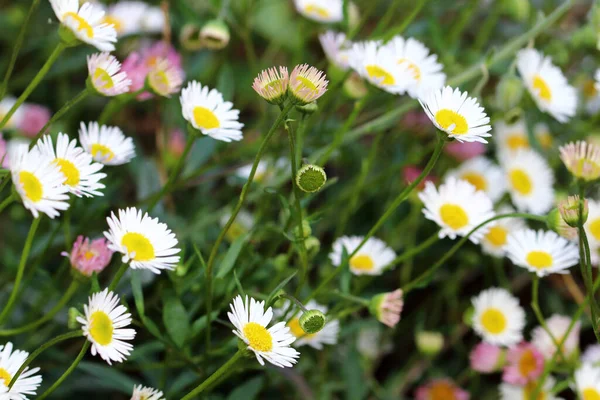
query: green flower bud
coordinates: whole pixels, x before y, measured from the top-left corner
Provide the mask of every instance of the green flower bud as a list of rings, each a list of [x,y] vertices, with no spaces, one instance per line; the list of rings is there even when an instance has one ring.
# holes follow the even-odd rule
[[[314,257],[319,253],[320,249],[320,242],[317,237],[311,236],[310,236],[304,242],[309,258],[313,258]]]
[[[548,213],[546,219],[546,223],[549,229],[557,233],[561,236],[569,240],[575,240],[578,236],[577,229],[569,226],[565,221],[561,215],[559,209],[555,208]]]
[[[303,237],[304,239],[308,238],[311,234],[312,230],[308,221],[304,220],[302,220],[302,229]],[[297,238],[301,238],[302,236],[300,230],[298,226],[297,225],[294,229],[294,233]]]
[[[518,105],[522,98],[524,91],[522,81],[518,77],[513,74],[506,74],[501,79],[496,88],[496,105],[503,111],[507,111],[512,109]]]
[[[357,74],[353,72],[346,80],[343,85],[344,92],[349,98],[357,100],[362,98],[368,94],[368,88],[365,84],[361,77]]]
[[[229,42],[230,38],[230,34],[229,29],[225,22],[219,19],[215,19],[208,22],[204,25],[200,31],[199,36],[201,42],[204,47],[215,50],[218,50],[226,47]]]
[[[442,334],[438,332],[427,331],[423,331],[417,333],[415,338],[417,347],[420,352],[428,356],[435,356],[442,350],[444,342],[444,338]]]
[[[529,0],[503,0],[503,11],[511,17],[518,21],[523,22],[529,17],[530,12],[530,8]]]
[[[305,114],[312,114],[317,111],[318,111],[318,106],[316,102],[312,102],[307,104],[301,105],[299,104],[295,106],[298,111]]]
[[[303,191],[308,193],[312,193],[316,192],[321,189],[326,182],[327,181],[327,177],[324,169],[318,166],[310,164],[306,164],[298,172],[296,176],[296,182],[298,187]]]
[[[463,317],[463,322],[466,326],[471,327],[473,323],[474,309],[473,307],[470,307],[464,312]]]
[[[578,228],[580,221],[580,201],[579,196],[570,196],[565,200],[559,202],[558,209],[562,218],[566,224],[574,228]],[[581,205],[582,211],[582,223],[585,223],[587,221],[589,210],[588,203],[587,199],[583,199],[583,204]]]
[[[310,310],[302,314],[302,315],[299,319],[300,326],[305,333],[310,334],[314,334],[320,331],[325,325],[326,321],[326,317],[321,311],[317,310]]]
[[[200,29],[197,25],[189,23],[183,26],[180,33],[179,40],[183,48],[190,51],[193,51],[201,49],[203,45],[202,41],[200,39]]]
[[[68,322],[67,324],[69,329],[73,330],[74,329],[80,328],[80,324],[77,320],[78,317],[83,317],[83,313],[82,315],[77,308],[71,307],[68,311]]]

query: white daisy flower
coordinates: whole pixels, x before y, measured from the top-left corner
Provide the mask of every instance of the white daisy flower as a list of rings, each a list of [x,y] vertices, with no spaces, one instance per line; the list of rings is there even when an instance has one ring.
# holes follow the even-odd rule
[[[124,329],[131,324],[131,315],[123,305],[119,305],[120,300],[118,296],[106,288],[101,292],[92,294],[89,299],[88,304],[84,305],[84,317],[77,317],[77,321],[82,325],[83,334],[92,345],[91,350],[92,355],[98,355],[110,365],[112,361],[119,362],[124,362],[134,348],[129,342],[126,342],[134,339],[136,333],[134,329]]]
[[[468,160],[464,162],[457,168],[448,172],[447,178],[453,177],[459,180],[465,180],[471,184],[479,191],[485,192],[494,203],[502,197],[506,190],[505,176],[501,168],[485,157],[481,156]]]
[[[239,294],[233,301],[230,306],[231,310],[228,314],[229,319],[236,329],[232,332],[248,345],[248,349],[254,353],[259,363],[264,366],[264,359],[277,367],[291,367],[296,363],[300,353],[290,346],[296,339],[284,322],[279,322],[268,329],[266,328],[273,318],[273,312],[271,306],[265,311],[265,301],[259,302],[252,298],[249,301],[247,295],[244,301]]]
[[[444,85],[446,80],[446,76],[442,71],[443,67],[437,60],[437,55],[431,54],[429,49],[421,42],[413,38],[406,39],[400,36],[395,36],[384,46],[389,48],[395,56],[398,64],[407,66],[412,75],[413,80],[407,89],[408,94],[413,98],[419,98],[426,94],[432,90],[440,90]]]
[[[65,177],[64,184],[68,188],[70,192],[79,197],[83,195],[87,197],[98,196],[104,196],[99,190],[106,187],[99,181],[107,176],[103,173],[99,173],[103,166],[101,163],[94,163],[91,155],[85,152],[82,148],[78,147],[76,139],[70,140],[67,134],[60,133],[58,134],[55,151],[51,135],[46,135],[39,140],[36,147],[43,156],[51,159],[55,164],[59,166],[62,173]]]
[[[382,274],[384,270],[396,257],[396,253],[381,240],[377,238],[371,237],[367,241],[357,253],[349,259],[349,268],[352,273],[356,275],[378,275]],[[340,267],[342,260],[344,247],[348,256],[352,254],[362,241],[364,237],[355,236],[349,237],[345,236],[337,239],[333,244],[332,251],[329,256],[333,266]]]
[[[319,40],[326,56],[329,61],[330,62],[339,68],[345,71],[349,69],[349,50],[352,44],[346,37],[345,33],[337,33],[333,31],[328,31],[323,34],[319,35]]]
[[[531,397],[537,385],[537,381],[533,381],[524,386],[515,385],[504,383],[500,385],[500,400],[529,400]],[[542,400],[562,400],[562,398],[555,396],[552,391],[556,382],[552,376],[547,376],[542,387],[538,393],[537,399]]]
[[[34,217],[38,217],[40,212],[45,214],[52,218],[59,216],[59,211],[63,211],[69,208],[68,197],[69,188],[64,185],[65,179],[60,167],[56,164],[49,157],[42,155],[37,147],[28,150],[28,144],[20,144],[10,151],[10,168],[13,183],[23,202],[24,207],[31,211]]]
[[[432,123],[439,129],[447,133],[449,137],[453,138],[461,142],[475,142],[487,143],[486,137],[490,137],[491,126],[489,124],[490,120],[483,109],[475,98],[469,97],[467,92],[462,92],[458,89],[452,89],[449,85],[443,88],[436,90],[430,92],[419,101]]]
[[[179,92],[184,78],[183,70],[179,67],[172,64],[167,58],[159,58],[149,72],[148,71],[147,80],[148,84],[155,94],[165,97],[169,97],[173,94]]]
[[[554,177],[552,171],[544,158],[535,151],[521,149],[512,157],[502,159],[503,167],[505,171],[508,191],[514,204],[519,211],[524,211],[536,214],[542,214],[548,211],[552,208],[554,201],[554,188],[553,190]]]
[[[423,213],[427,219],[434,221],[441,227],[439,234],[440,238],[448,237],[453,240],[458,236],[464,236],[478,225],[494,216],[493,204],[489,197],[482,191],[478,191],[473,185],[464,180],[459,180],[451,177],[437,189],[432,182],[426,182],[425,187],[418,195],[424,205]],[[488,231],[491,224],[486,224],[468,237],[476,245]]]
[[[557,349],[557,348],[552,338],[542,326],[537,326],[531,333],[532,338],[531,342],[542,354],[546,360],[552,359]],[[572,317],[555,314],[546,320],[547,327],[559,344],[561,342],[571,323]],[[569,359],[573,355],[578,354],[579,348],[579,336],[581,328],[581,322],[577,321],[564,342],[562,349],[562,353]]]
[[[135,147],[132,138],[125,136],[119,127],[100,125],[96,122],[89,122],[87,126],[81,121],[79,132],[79,140],[84,150],[92,156],[94,160],[106,165],[112,166],[125,164],[135,157]]]
[[[582,363],[586,363],[593,364],[598,367],[600,363],[600,344],[595,344],[593,345],[589,345],[583,353],[580,358]]]
[[[580,368],[575,371],[575,386],[578,397],[584,400],[591,400],[600,399],[600,367],[594,366],[592,364],[584,363]]]
[[[600,69],[597,69],[595,72],[594,76],[595,82],[594,87],[597,92],[600,92]]]
[[[343,17],[343,4],[342,0],[293,0],[297,11],[305,17],[312,20],[323,23],[333,23],[342,21]]]
[[[496,145],[498,157],[501,160],[507,157],[513,157],[520,149],[530,149],[530,146],[527,132],[527,128],[524,120],[517,120],[511,124],[501,121],[496,122],[493,127],[494,139]]]
[[[548,231],[527,229],[523,229],[514,232],[510,234],[507,241],[506,250],[507,255],[515,265],[517,265],[537,274],[540,278],[553,273],[565,274],[569,273],[568,268],[578,263],[579,259],[579,253],[577,245],[569,241],[552,231]]]
[[[323,328],[318,332],[314,334],[307,334],[302,328],[299,321],[303,311],[297,310],[288,321],[286,325],[290,328],[290,332],[298,339],[293,343],[296,348],[304,345],[308,345],[318,350],[322,349],[324,345],[335,345],[338,340],[338,336],[340,328],[338,320],[327,321]],[[305,304],[306,310],[317,310],[326,315],[328,310],[326,306],[318,304],[316,301],[312,300]],[[278,310],[274,312],[281,318],[292,303],[286,299]]]
[[[407,64],[399,64],[395,55],[388,47],[381,47],[379,42],[368,41],[370,42],[354,43],[348,52],[349,58],[349,65],[362,77],[375,86],[387,92],[394,94],[404,94],[409,86],[414,82],[413,73],[409,68]]]
[[[523,329],[525,325],[525,313],[518,300],[504,289],[498,288],[491,288],[481,292],[478,296],[472,299],[474,310],[472,323],[475,331],[484,341],[494,345],[503,346],[511,346],[517,344],[523,340]]]
[[[109,7],[102,22],[113,26],[119,37],[125,36],[142,32],[142,20],[149,7],[147,4],[141,1],[119,1]]]
[[[588,218],[584,224],[584,228],[591,248],[596,248],[600,247],[600,202],[592,199],[588,199]]]
[[[19,107],[13,114],[4,127],[6,129],[17,129],[22,123],[25,115],[24,111],[24,107]],[[0,102],[0,121],[4,119],[5,115],[9,113],[9,112],[16,102],[16,98],[9,96],[5,96]]]
[[[163,269],[173,270],[181,257],[176,255],[181,251],[176,247],[178,242],[173,232],[163,223],[138,209],[132,207],[124,210],[118,209],[118,219],[113,211],[110,217],[106,217],[109,227],[109,231],[103,233],[109,242],[108,247],[112,250],[124,254],[123,262],[128,263],[132,269],[147,269],[159,275]]]
[[[482,249],[486,253],[496,257],[503,257],[506,253],[506,247],[508,238],[511,233],[526,228],[525,222],[519,218],[504,218],[496,221],[494,226],[492,226],[481,240]],[[504,206],[499,208],[497,214],[501,215],[515,212],[512,208]]]
[[[117,40],[117,34],[114,26],[103,22],[104,15],[105,13],[100,6],[87,2],[79,7],[79,0],[49,0],[57,17],[61,24],[69,28],[78,39],[91,45],[102,51],[113,51],[115,48],[114,44]]]
[[[90,82],[96,91],[100,94],[106,96],[116,96],[128,92],[132,82],[127,76],[126,72],[121,71],[121,63],[117,60],[115,56],[105,52],[106,53],[97,53],[87,57],[87,62]]]
[[[165,14],[162,9],[158,6],[148,6],[148,7],[141,21],[141,26],[143,31],[147,33],[159,33],[163,32],[166,22]]]
[[[145,387],[141,385],[135,385],[133,391],[132,396],[130,400],[167,400],[163,396],[163,392],[158,390],[150,387]]]
[[[13,349],[13,343],[9,342],[4,345],[0,345],[0,399],[5,400],[27,400],[29,395],[36,395],[37,389],[42,384],[42,375],[36,374],[41,368],[25,368],[12,387],[8,390],[8,385],[14,376],[29,356],[29,352]]]
[[[561,70],[552,63],[551,59],[534,49],[522,49],[517,54],[517,67],[524,82],[532,97],[538,105],[539,109],[550,114],[557,120],[563,123],[568,121],[570,117],[574,117],[577,106],[577,94],[575,88],[569,85]]]
[[[239,117],[239,111],[233,108],[233,103],[223,100],[222,94],[215,89],[210,90],[196,81],[192,81],[182,91],[180,98],[183,116],[194,128],[215,139],[227,142],[242,140],[242,134],[241,130],[244,125],[238,121]]]

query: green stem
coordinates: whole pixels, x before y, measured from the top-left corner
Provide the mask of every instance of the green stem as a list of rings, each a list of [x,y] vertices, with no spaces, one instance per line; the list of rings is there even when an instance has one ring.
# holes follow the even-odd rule
[[[216,381],[229,370],[243,357],[244,351],[239,349],[232,358],[231,358],[209,377],[203,382],[190,392],[180,400],[189,400],[194,398],[205,391],[212,383]]]
[[[109,291],[114,291],[122,277],[124,275],[128,268],[128,264],[127,263],[123,263],[115,275],[108,288]]]
[[[395,27],[391,27],[385,35],[383,40],[386,42],[395,36],[403,33],[406,28],[410,25],[424,6],[429,0],[419,0],[410,13],[404,19],[401,24],[400,24]]]
[[[99,125],[103,125],[107,123],[116,111],[120,109],[127,103],[133,100],[140,94],[146,91],[149,91],[149,88],[145,85],[138,90],[134,92],[121,94],[121,95],[114,97],[106,104],[98,120]]]
[[[538,321],[540,325],[543,329],[550,337],[554,345],[557,346],[558,351],[562,352],[562,348],[558,347],[559,343],[549,328],[539,306],[539,277],[536,275],[534,275],[532,286],[532,299],[531,306]]]
[[[55,391],[62,383],[75,369],[83,358],[85,354],[89,348],[91,343],[86,340],[80,352],[76,358],[70,366],[57,381],[38,398],[38,400],[43,400]]]
[[[339,291],[336,290],[331,293],[340,298],[368,307],[370,303],[369,301],[361,297],[352,295],[350,294],[343,293]]]
[[[385,267],[386,270],[390,269],[394,267],[407,259],[411,258],[425,250],[435,243],[439,240],[439,232],[437,231],[427,239],[419,244],[419,245],[412,248],[406,251],[397,257]]]
[[[55,48],[48,59],[30,83],[25,90],[17,100],[13,106],[9,111],[4,117],[0,123],[0,129],[4,128],[4,127],[9,120],[16,111],[25,101],[46,75],[54,63],[65,49],[65,45],[61,42],[60,42]]]
[[[150,213],[158,203],[165,194],[169,193],[176,181],[183,168],[184,165],[196,139],[197,134],[190,129],[190,130],[186,144],[183,154],[179,158],[177,164],[171,173],[166,184],[162,188],[160,192],[155,196],[153,198],[148,207],[148,212]]]
[[[0,314],[0,324],[2,324],[8,316],[17,298],[20,285],[24,272],[28,256],[31,249],[33,240],[41,219],[41,217],[34,218],[24,245],[14,285],[8,301],[4,307],[3,311]]]
[[[66,333],[58,336],[46,342],[35,350],[34,352],[30,354],[14,375],[12,377],[10,382],[8,386],[9,389],[12,388],[25,368],[30,365],[32,361],[38,357],[42,352],[56,344],[61,342],[72,338],[81,337],[84,333],[80,330]]]
[[[521,213],[510,213],[508,214],[498,215],[487,220],[481,223],[475,227],[464,236],[431,267],[412,281],[405,285],[403,289],[405,296],[410,291],[417,287],[426,279],[431,275],[439,268],[468,240],[471,235],[482,227],[493,221],[505,218],[522,218],[544,222],[545,222],[545,217],[536,215]]]
[[[38,139],[42,137],[42,136],[52,124],[62,117],[66,112],[78,103],[87,97],[90,93],[89,89],[86,88],[74,97],[65,103],[62,108],[57,111],[43,127],[36,135],[32,140],[30,144],[30,149],[34,146]]]
[[[256,170],[269,141],[294,105],[291,101],[282,109],[278,117],[266,135],[261,144],[253,163],[251,171],[247,181],[244,185],[237,203],[229,219],[217,238],[212,248],[206,268],[206,275],[212,277],[213,266],[220,246],[226,234],[234,222],[244,203],[255,176]],[[212,279],[207,281],[206,293],[207,307],[212,301]],[[210,349],[211,312],[207,312],[207,323],[206,332],[208,344]]]
[[[4,98],[8,87],[8,83],[12,74],[17,57],[21,48],[28,25],[32,15],[39,4],[40,0],[33,0],[28,12],[23,22],[22,21],[21,29],[15,43],[9,64],[1,87],[0,88],[0,100]]]
[[[25,325],[21,327],[12,329],[0,330],[0,337],[4,336],[8,336],[20,334],[34,329],[53,318],[67,303],[75,293],[79,285],[77,281],[73,280],[67,290],[57,304],[47,313],[39,319],[31,323]]]
[[[0,203],[0,212],[1,212],[9,205],[14,201],[16,200],[16,196],[15,193],[11,193],[5,200]]]

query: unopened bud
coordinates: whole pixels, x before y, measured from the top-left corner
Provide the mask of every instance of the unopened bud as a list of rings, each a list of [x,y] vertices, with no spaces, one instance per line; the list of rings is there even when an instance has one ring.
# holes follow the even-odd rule
[[[179,38],[181,44],[184,49],[191,51],[198,50],[202,48],[203,44],[200,38],[200,29],[197,25],[189,23],[183,26]]]
[[[529,0],[503,0],[503,11],[511,17],[518,21],[524,22],[529,16],[530,11],[530,7]]]
[[[343,85],[344,93],[350,98],[355,100],[360,99],[364,97],[368,94],[368,88],[365,84],[361,77],[357,74],[353,72],[346,80]]]
[[[417,347],[420,352],[428,356],[434,356],[439,353],[442,349],[444,342],[444,338],[442,334],[438,332],[427,331],[423,331],[417,333],[415,338]]]
[[[570,226],[575,228],[587,221],[589,211],[587,199],[583,199],[581,205],[580,201],[579,196],[570,196],[565,200],[561,201],[558,206],[558,209],[562,218],[566,224]],[[582,213],[580,218],[580,208]]]
[[[305,165],[297,172],[296,179],[297,186],[303,191],[308,193],[312,193],[316,192],[321,189],[327,180],[327,176],[323,168],[310,164]]]
[[[301,104],[296,105],[296,109],[302,113],[305,114],[312,114],[318,111],[318,106],[316,102],[311,102],[311,103],[300,105]]]
[[[523,94],[523,85],[520,79],[513,74],[506,74],[501,79],[497,86],[496,93],[496,103],[499,108],[504,111],[508,111],[518,105],[522,98]]]
[[[302,232],[298,226],[297,225],[294,229],[294,233],[297,238],[302,238],[306,239],[307,238],[311,235],[312,231],[312,230],[308,221],[304,220],[302,220]]]
[[[226,47],[229,42],[230,38],[230,34],[228,26],[223,21],[219,19],[215,19],[208,22],[204,25],[200,31],[199,37],[201,42],[204,47],[211,49],[218,50]]]
[[[310,334],[314,334],[320,331],[325,326],[326,322],[326,317],[321,311],[317,310],[308,310],[302,314],[302,315],[299,319],[300,326],[305,333]]]
[[[315,257],[319,252],[320,250],[320,243],[319,239],[313,236],[311,236],[306,239],[304,243],[308,254],[308,257],[311,258]]]
[[[546,223],[549,229],[557,233],[561,236],[569,240],[575,240],[578,236],[577,229],[569,226],[562,217],[559,210],[556,208],[549,212],[546,218]]]

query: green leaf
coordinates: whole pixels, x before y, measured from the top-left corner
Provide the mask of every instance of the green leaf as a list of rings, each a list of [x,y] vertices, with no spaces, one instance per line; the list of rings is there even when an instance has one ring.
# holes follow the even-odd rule
[[[350,285],[352,276],[349,267],[349,254],[344,246],[342,249],[342,258],[340,266],[337,268],[344,268],[341,272],[340,283],[342,293],[350,293]]]
[[[201,137],[195,141],[193,145],[189,155],[185,163],[182,175],[184,178],[188,176],[199,168],[210,159],[216,148],[216,141],[209,137]]]
[[[203,316],[199,318],[195,321],[193,322],[191,327],[190,338],[196,337],[196,336],[206,328],[207,322],[207,317],[208,316],[204,315]],[[211,321],[214,321],[217,316],[219,315],[219,311],[213,311],[211,314]]]
[[[166,299],[163,310],[163,321],[166,329],[169,335],[175,344],[177,346],[181,348],[188,336],[190,330],[189,317],[183,305],[179,299],[173,296],[171,296]]]
[[[295,271],[288,277],[278,284],[269,295],[266,302],[267,307],[271,305],[271,301],[272,302],[274,297],[277,293],[278,292],[285,287],[290,280],[296,275],[297,275],[298,271]]]
[[[219,70],[216,87],[222,94],[225,100],[232,101],[235,88],[235,75],[229,63],[225,63]]]
[[[256,398],[261,390],[264,384],[264,376],[257,376],[257,377],[250,379],[242,384],[237,386],[229,395],[226,400],[251,400]]]
[[[241,284],[241,283],[238,278],[236,271],[235,270],[233,271],[234,281],[240,295],[245,296],[245,293]]]
[[[157,325],[149,318],[145,316],[141,317],[142,322],[151,334],[157,338],[164,340],[164,338]]]
[[[94,271],[92,274],[91,279],[91,287],[90,292],[93,293],[97,293],[101,291],[99,283],[98,278],[97,272]]]
[[[84,361],[79,364],[78,369],[85,371],[87,375],[93,376],[99,379],[103,384],[103,386],[117,390],[125,394],[130,394],[133,387],[137,382],[115,368],[97,363],[93,363]]]
[[[243,247],[249,236],[249,232],[240,236],[232,243],[227,252],[224,258],[220,264],[218,270],[217,274],[217,278],[222,278],[226,276],[233,268],[236,261]]]
[[[140,279],[139,270],[131,270],[131,285],[134,298],[135,304],[137,311],[140,316],[145,316],[144,297]]]

